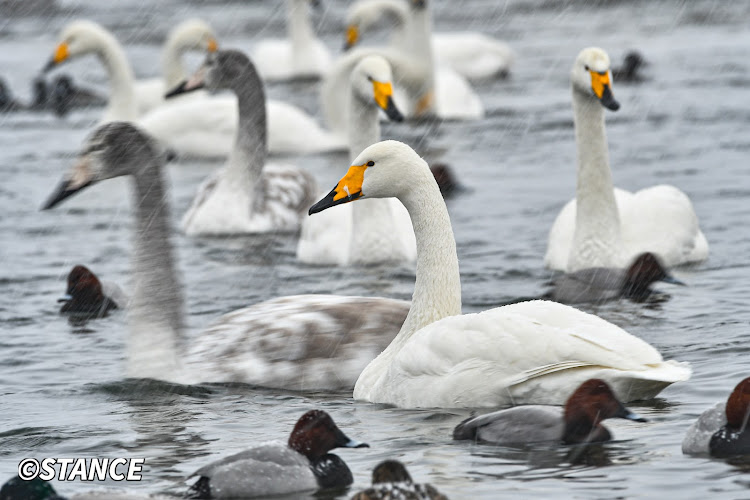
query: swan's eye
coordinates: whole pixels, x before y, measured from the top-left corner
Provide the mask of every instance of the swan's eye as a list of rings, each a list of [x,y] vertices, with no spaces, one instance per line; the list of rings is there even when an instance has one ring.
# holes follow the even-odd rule
[[[374,79],[370,76],[367,76],[368,81],[372,82],[373,80]]]
[[[586,71],[590,71],[590,69],[588,65],[584,65],[584,67]]]
[[[369,167],[370,167],[374,166],[375,162],[371,160],[372,161],[368,161],[366,165]]]

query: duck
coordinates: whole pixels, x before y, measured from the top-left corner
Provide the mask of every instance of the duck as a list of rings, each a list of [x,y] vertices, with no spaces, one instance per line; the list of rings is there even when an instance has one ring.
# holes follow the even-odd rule
[[[212,91],[227,89],[236,94],[239,111],[235,144],[225,167],[208,178],[200,188],[182,221],[183,231],[188,235],[255,233],[297,231],[305,211],[317,193],[317,186],[313,177],[307,172],[291,166],[266,164],[267,144],[266,137],[267,127],[263,84],[253,64],[244,53],[233,50],[222,50],[209,55],[193,77],[179,85],[169,95],[177,95],[206,87]]]
[[[106,105],[107,100],[94,91],[82,87],[74,83],[72,78],[68,75],[62,74],[56,76],[50,85],[51,91],[46,91],[42,92],[41,87],[37,90],[35,102],[38,102],[43,96],[49,100],[49,104],[56,115],[62,117],[68,114],[71,109],[95,107],[101,107]]]
[[[85,141],[73,166],[43,204],[42,210],[50,210],[77,193],[109,179],[126,176],[132,178],[135,221],[133,228],[133,285],[127,309],[129,331],[126,356],[127,377],[148,378],[187,385],[202,383],[244,383],[260,387],[298,391],[325,390],[330,391],[351,390],[361,371],[397,334],[410,307],[407,301],[386,298],[313,294],[278,297],[227,313],[216,320],[206,329],[188,338],[183,315],[184,302],[171,241],[170,209],[164,176],[167,153],[160,144],[131,122],[112,122],[98,126]]]
[[[319,78],[327,72],[331,65],[332,59],[330,52],[323,42],[316,37],[309,18],[309,6],[319,6],[319,0],[285,0],[287,31],[287,39],[264,39],[257,43],[252,53],[252,58],[256,63],[258,70],[264,79],[268,81],[282,81],[300,79],[312,79]]]
[[[648,64],[640,53],[640,52],[632,50],[626,53],[622,66],[612,69],[612,76],[614,80],[623,83],[639,83],[645,80],[645,79],[639,71],[642,68]]]
[[[351,500],[448,500],[448,498],[431,485],[414,483],[404,464],[396,460],[384,460],[373,469],[372,478],[372,487],[352,495]]]
[[[297,247],[297,259],[301,262],[312,264],[346,266],[354,264],[373,264],[385,262],[414,262],[416,255],[416,242],[408,213],[402,204],[396,199],[368,200],[358,205],[343,205],[318,216],[303,219],[301,232]],[[368,146],[380,140],[379,112],[383,110],[392,121],[402,121],[403,117],[393,101],[392,72],[387,60],[377,55],[371,55],[362,59],[352,71],[351,78],[349,106],[349,153],[352,160]]]
[[[461,285],[455,241],[447,208],[426,162],[406,144],[389,140],[370,145],[353,162],[347,173],[330,193],[309,209],[311,215],[337,205],[365,198],[398,198],[409,212],[417,241],[416,281],[410,310],[397,336],[384,351],[363,370],[355,385],[353,395],[356,400],[393,405],[402,408],[441,408],[494,407],[512,404],[542,404],[563,405],[574,387],[591,378],[605,379],[622,402],[651,398],[672,383],[689,379],[691,372],[688,364],[665,360],[652,346],[601,318],[555,302],[536,300],[512,304],[473,314],[461,314]]]
[[[146,496],[133,493],[123,492],[108,490],[97,490],[76,494],[71,497],[59,495],[54,488],[49,482],[38,477],[30,480],[21,479],[19,476],[15,476],[3,484],[0,488],[0,500],[100,500],[105,498],[108,500],[168,500],[173,497],[167,497],[159,495],[150,495]]]
[[[112,88],[108,105],[99,123],[111,121],[134,121],[168,148],[181,156],[213,159],[228,156],[234,144],[238,119],[236,96],[205,96],[195,99],[179,99],[164,104],[142,116],[138,115],[134,75],[123,50],[114,36],[101,26],[90,21],[79,20],[70,23],[63,30],[54,55],[47,65],[48,70],[72,59],[93,53],[99,55],[109,75]],[[280,101],[267,101],[269,152],[280,153],[323,151],[333,151],[344,147],[345,141],[323,130],[307,113],[296,107]]]
[[[127,297],[117,285],[112,283],[102,283],[93,272],[83,265],[75,265],[67,276],[67,284],[66,295],[57,301],[64,303],[60,310],[60,314],[68,314],[93,318],[105,317],[110,310],[122,309],[126,307]]]
[[[736,386],[725,403],[721,402],[701,414],[697,421],[690,426],[682,442],[682,453],[689,455],[708,455],[719,458],[724,458],[743,455],[750,455],[750,433],[747,426],[750,415],[750,377],[746,377]]]
[[[471,80],[481,80],[496,77],[507,77],[514,62],[514,53],[507,43],[477,32],[451,32],[449,33],[432,33],[430,39],[437,64],[452,69],[462,76]],[[381,18],[387,17],[391,22],[392,30],[390,41],[391,47],[407,50],[410,44],[411,20],[411,9],[430,9],[430,2],[426,0],[411,0],[407,3],[402,0],[360,0],[350,5],[346,15],[347,27],[347,37],[344,47],[346,51],[361,41],[363,33],[378,22]]]
[[[184,497],[201,499],[246,498],[266,497],[315,490],[346,487],[353,483],[352,472],[341,458],[328,452],[336,448],[366,448],[368,444],[350,439],[341,431],[327,412],[320,410],[310,410],[300,417],[294,427],[286,444],[278,441],[272,441],[215,461],[195,471],[190,477],[199,477]]]
[[[699,226],[699,221],[688,196],[676,187],[669,185],[658,185],[633,193],[613,187],[604,123],[604,108],[614,111],[620,108],[612,92],[609,55],[601,48],[589,47],[579,53],[571,71],[571,81],[578,160],[578,178],[575,198],[565,205],[557,217],[549,233],[545,264],[550,269],[572,272],[591,267],[624,267],[638,255],[646,251],[657,255],[667,267],[699,262],[707,258],[709,249],[707,241]],[[578,199],[582,207],[578,211]]]
[[[544,297],[557,302],[568,303],[580,303],[593,302],[598,303],[625,298],[638,302],[643,302],[650,299],[654,293],[650,286],[657,281],[684,286],[683,282],[675,278],[665,269],[658,256],[649,252],[644,252],[636,257],[628,267],[623,269],[600,267],[584,269],[556,277],[551,282],[552,288]]]
[[[476,442],[504,445],[512,444],[519,445],[541,442],[559,442],[565,444],[579,444],[611,441],[612,436],[608,429],[600,423],[607,418],[621,418],[639,422],[648,421],[629,410],[619,401],[605,381],[598,379],[590,379],[581,384],[567,400],[564,407],[540,405],[517,406],[464,420],[453,431],[453,440],[472,440]]]

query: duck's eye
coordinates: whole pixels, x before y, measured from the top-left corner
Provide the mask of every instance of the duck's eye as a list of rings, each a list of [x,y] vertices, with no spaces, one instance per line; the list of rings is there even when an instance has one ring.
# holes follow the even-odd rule
[[[370,167],[374,166],[375,162],[371,160],[372,161],[368,161],[366,165],[369,167]]]

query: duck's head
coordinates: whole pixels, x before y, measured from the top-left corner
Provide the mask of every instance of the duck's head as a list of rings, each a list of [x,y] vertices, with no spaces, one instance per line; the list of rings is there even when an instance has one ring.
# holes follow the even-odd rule
[[[626,272],[628,282],[640,284],[647,286],[657,281],[662,281],[668,283],[679,285],[684,285],[686,284],[676,279],[670,275],[659,258],[654,253],[646,252],[637,256],[628,268]]]
[[[216,52],[218,49],[218,42],[211,26],[201,19],[190,19],[179,24],[170,34],[168,43],[183,51],[192,50],[197,50],[209,52]]]
[[[57,302],[67,302],[63,307],[62,312],[66,312],[67,306],[74,301],[78,303],[78,306],[84,307],[89,306],[94,307],[102,302],[104,299],[101,283],[94,273],[84,266],[80,265],[76,265],[69,273],[67,280],[66,296]]]
[[[372,477],[372,484],[391,483],[399,483],[397,482],[409,483],[413,482],[411,477],[403,463],[396,460],[385,460],[377,465],[373,470]]]
[[[153,161],[158,158],[165,159],[166,153],[160,149],[150,137],[129,122],[110,122],[98,127],[85,142],[73,166],[43,206],[43,210],[50,209],[69,197],[97,182],[116,177],[136,174],[141,169],[153,168]]]
[[[236,50],[220,50],[208,54],[202,66],[187,80],[181,83],[177,87],[166,94],[167,98],[203,88],[213,92],[218,90],[227,89],[236,91],[250,84],[262,89],[257,72],[253,64],[245,54]]]
[[[29,480],[22,480],[19,476],[15,476],[2,485],[0,489],[0,500],[65,500],[65,498],[58,495],[50,483],[38,478],[39,477]]]
[[[312,410],[305,413],[297,422],[289,437],[288,446],[311,460],[315,461],[333,449],[341,447],[354,448],[370,447],[368,444],[353,440],[346,436],[337,426],[329,414],[321,410]]]
[[[728,399],[725,411],[727,419],[727,426],[736,431],[745,431],[750,415],[750,376],[741,381],[735,388]]]
[[[399,122],[403,120],[403,116],[397,108],[393,100],[392,74],[390,65],[385,58],[377,55],[372,55],[364,58],[356,65],[351,74],[351,85],[356,96],[366,104],[373,103],[383,110],[391,120]]]
[[[362,34],[374,28],[381,20],[385,20],[391,24],[398,25],[402,24],[408,18],[409,14],[407,7],[401,0],[389,0],[371,1],[366,0],[353,3],[346,12],[346,24],[347,26],[345,43],[343,47],[345,51],[350,49],[360,42]]]
[[[87,54],[97,52],[102,45],[102,41],[112,37],[101,25],[90,21],[83,20],[79,20],[70,23],[64,28],[60,35],[58,44],[51,58],[50,58],[43,71],[46,72],[63,63],[74,58]]]
[[[608,109],[615,111],[619,109],[620,105],[615,99],[612,90],[610,63],[609,57],[604,50],[597,48],[586,48],[579,53],[571,71],[571,80],[574,90],[586,96],[598,99],[601,104]]]
[[[607,430],[599,425],[604,420],[610,418],[622,418],[644,423],[645,419],[627,409],[617,398],[607,383],[599,379],[589,379],[578,387],[566,402],[564,409],[565,431],[565,442],[602,441],[610,440],[611,436]]]
[[[394,197],[402,199],[416,187],[431,183],[437,191],[437,185],[427,165],[411,147],[398,141],[389,140],[374,144],[365,149],[353,162],[345,176],[341,179],[330,193],[309,209],[309,215],[320,212],[330,207],[364,198],[383,198]]]

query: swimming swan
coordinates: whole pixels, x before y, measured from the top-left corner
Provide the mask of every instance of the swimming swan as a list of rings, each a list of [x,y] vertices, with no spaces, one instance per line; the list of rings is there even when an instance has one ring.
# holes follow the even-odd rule
[[[200,188],[182,221],[182,228],[187,235],[280,232],[298,230],[301,218],[317,193],[317,186],[313,177],[308,173],[292,166],[266,164],[267,149],[265,95],[262,83],[251,61],[241,51],[223,50],[208,55],[205,62],[193,77],[179,85],[170,95],[175,95],[206,87],[211,91],[230,89],[236,96],[239,109],[236,140],[226,166],[207,179]]]
[[[403,205],[396,199],[368,200],[359,204],[339,206],[318,216],[303,219],[301,233],[297,248],[297,257],[301,262],[344,266],[356,263],[375,263],[393,261],[413,262],[416,257],[416,242],[410,219]],[[362,59],[352,71],[350,82],[348,115],[349,151],[351,161],[368,146],[380,140],[380,126],[379,113],[382,108],[392,120],[399,121],[403,119],[392,100],[391,68],[385,59],[375,54]]]
[[[135,97],[135,81],[132,70],[122,48],[112,34],[98,24],[88,21],[75,21],[66,26],[60,36],[60,41],[48,67],[55,66],[71,59],[89,54],[96,54],[104,65],[110,79],[111,89],[109,104],[100,123],[117,120],[136,121],[139,126],[166,146],[178,153],[189,156],[214,158],[227,156],[233,148],[238,119],[236,98],[232,96],[204,96],[198,99],[181,99],[163,104],[144,116],[139,117]],[[300,109],[287,103],[276,101],[267,101],[269,152],[278,153],[323,151],[342,149],[345,145],[345,139],[324,131],[310,116]]]
[[[691,371],[687,364],[664,360],[653,347],[612,324],[568,306],[546,301],[529,301],[492,309],[478,314],[461,315],[461,286],[455,242],[446,206],[428,166],[408,145],[395,141],[384,141],[368,147],[355,160],[347,173],[332,191],[310,209],[311,215],[332,206],[363,198],[397,197],[409,211],[417,240],[416,282],[410,311],[397,337],[360,375],[354,389],[355,399],[407,408],[428,407],[491,407],[512,404],[563,404],[574,389],[589,378],[598,378],[607,382],[623,402],[653,397],[671,383],[688,379]]]
[[[301,78],[318,78],[325,74],[331,65],[332,59],[327,47],[316,37],[309,20],[309,4],[318,5],[318,0],[285,0],[287,21],[287,33],[288,39],[271,39],[261,40],[255,47],[252,53],[252,58],[259,72],[264,79],[270,81],[277,81]]]
[[[612,93],[610,79],[610,61],[607,53],[598,48],[587,48],[580,52],[571,71],[571,79],[578,159],[576,198],[565,205],[550,230],[545,265],[550,268],[570,272],[592,267],[624,267],[640,253],[651,252],[659,256],[667,267],[704,260],[708,255],[708,246],[689,198],[677,188],[669,185],[659,185],[632,193],[613,187],[609,163],[602,105],[614,111],[620,108]],[[580,201],[581,210],[577,210],[577,200]]]
[[[129,377],[158,379],[181,383],[220,382],[238,382],[273,388],[293,390],[330,390],[351,389],[363,368],[394,338],[409,308],[408,302],[379,298],[309,295],[281,297],[232,312],[221,317],[207,329],[188,341],[185,335],[183,316],[183,298],[173,263],[168,198],[162,172],[166,158],[154,141],[129,122],[113,122],[98,127],[86,141],[76,163],[44,205],[42,209],[50,209],[74,194],[100,181],[121,176],[131,176],[135,211],[132,293],[128,305],[129,331],[127,359]]]
[[[448,33],[432,33],[430,38],[436,62],[440,66],[445,66],[470,79],[484,79],[500,75],[504,76],[508,74],[514,61],[514,54],[508,45],[493,38],[477,32],[452,32]],[[384,17],[389,17],[393,28],[390,39],[390,46],[408,51],[412,32],[410,6],[402,0],[360,0],[350,6],[347,13],[347,39],[344,47],[348,49],[360,42],[362,34]],[[410,1],[412,9],[429,9],[429,1]]]

